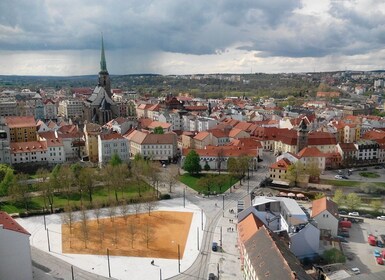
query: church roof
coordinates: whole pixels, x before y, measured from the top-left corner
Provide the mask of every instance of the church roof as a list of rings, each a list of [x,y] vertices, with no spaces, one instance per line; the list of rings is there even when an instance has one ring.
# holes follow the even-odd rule
[[[92,94],[87,100],[88,104],[94,106],[99,106],[103,105],[104,102],[106,102],[111,105],[115,105],[114,101],[109,97],[106,91],[103,87],[99,86],[97,86],[94,90]]]

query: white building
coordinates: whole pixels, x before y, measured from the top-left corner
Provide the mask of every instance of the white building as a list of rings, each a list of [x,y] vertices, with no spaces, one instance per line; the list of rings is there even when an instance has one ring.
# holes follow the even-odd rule
[[[15,98],[6,96],[7,97],[0,97],[0,116],[16,116],[17,114],[17,103]]]
[[[136,130],[127,136],[128,141],[129,139],[130,146],[131,156],[134,156],[139,153],[142,157],[149,158],[153,160],[171,160],[177,156],[177,139],[176,134],[172,133],[158,134],[146,133]]]
[[[213,128],[214,126],[218,125],[218,121],[216,119],[207,117],[198,117],[190,115],[186,115],[184,116],[183,117],[183,130],[188,131],[206,131]]]
[[[45,120],[55,120],[57,119],[58,111],[56,104],[50,99],[48,99],[43,102],[44,106],[44,114]]]
[[[319,250],[320,230],[308,220],[306,213],[301,209],[297,202],[293,199],[281,197],[273,197],[257,196],[253,201],[251,206],[238,214],[238,219],[243,220],[246,216],[252,212],[263,222],[263,224],[271,230],[277,233],[284,231],[288,233],[290,240],[290,249],[298,259],[302,259],[307,257],[311,258],[317,255]]]
[[[0,212],[0,279],[31,280],[33,279],[31,253],[29,239],[30,234],[22,227],[10,216],[4,212]]]
[[[130,158],[130,153],[129,144],[128,140],[119,134],[115,133],[105,134],[98,135],[98,158],[99,158],[98,162],[100,167],[104,165],[108,164],[111,158],[114,154],[118,155],[120,159],[124,162],[128,162]]]
[[[330,199],[324,197],[319,199],[312,201],[312,206],[311,217],[317,222],[317,226],[321,232],[321,236],[326,236],[330,237],[331,236],[336,237],[338,234],[339,217],[338,210],[338,205]]]
[[[171,124],[171,130],[182,130],[182,119],[181,119],[179,114],[177,113],[172,113],[162,112],[161,114],[160,112],[158,119],[156,119],[160,122],[165,122]]]
[[[11,154],[11,160],[12,164],[29,163],[47,163],[47,145],[46,141],[32,141],[28,142],[16,142],[10,144]]]
[[[64,100],[59,103],[58,114],[66,118],[81,117],[83,116],[83,102],[79,100]]]

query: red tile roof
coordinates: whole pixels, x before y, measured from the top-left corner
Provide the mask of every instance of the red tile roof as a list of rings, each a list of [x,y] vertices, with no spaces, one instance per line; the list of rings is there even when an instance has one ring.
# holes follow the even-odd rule
[[[244,243],[252,236],[257,232],[259,228],[260,228],[264,225],[262,221],[252,213],[251,212],[248,216],[238,223],[238,235],[240,239],[241,242]]]
[[[36,127],[36,122],[34,116],[6,116],[5,118],[4,116],[5,122],[5,124],[10,128],[17,128],[32,127]]]
[[[201,131],[203,132],[199,132],[194,138],[194,140],[196,140],[201,141],[210,136],[210,133],[206,131]]]
[[[100,139],[103,141],[107,141],[117,139],[126,139],[123,136],[118,133],[112,133],[110,134],[100,134]]]
[[[30,152],[35,152],[39,151],[39,152],[48,150],[47,149],[47,143],[44,141],[32,141],[28,142],[20,142],[10,143],[10,147],[11,151],[12,154]]]
[[[284,158],[270,165],[270,168],[273,169],[287,170],[287,169],[291,164],[291,163],[288,159]]]
[[[30,233],[14,220],[10,215],[5,212],[0,211],[0,224],[3,225],[3,228],[9,230],[21,233],[28,235],[30,235]]]
[[[322,197],[322,198],[312,201],[312,208],[311,217],[314,217],[326,210],[330,213],[337,218],[339,217],[338,212],[338,206],[335,202],[331,200],[326,197]]]
[[[321,152],[318,148],[314,147],[305,147],[298,153],[298,157],[300,158],[307,157],[325,157],[325,154]]]

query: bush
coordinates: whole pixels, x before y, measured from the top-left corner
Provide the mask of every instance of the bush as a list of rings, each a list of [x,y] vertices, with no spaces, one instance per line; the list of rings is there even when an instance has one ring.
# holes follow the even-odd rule
[[[335,248],[332,248],[332,249],[324,251],[323,255],[322,256],[325,261],[329,264],[338,263],[344,263],[346,262],[346,258],[343,253],[339,250]]]
[[[171,199],[171,195],[167,193],[168,194],[162,194],[160,198],[163,200],[164,198],[164,200]]]

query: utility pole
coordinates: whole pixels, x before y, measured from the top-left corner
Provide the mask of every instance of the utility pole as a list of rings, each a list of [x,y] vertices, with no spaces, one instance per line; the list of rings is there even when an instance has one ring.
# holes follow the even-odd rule
[[[222,225],[220,228],[220,245],[222,251]]]
[[[199,227],[197,227],[197,249],[199,252]]]
[[[74,272],[73,265],[71,265],[71,272],[72,280],[74,280]]]
[[[186,199],[185,194],[185,187],[183,190],[183,205],[185,209],[185,197]]]
[[[203,209],[201,209],[201,229],[203,232]]]
[[[107,247],[107,253],[108,267],[109,278],[111,278],[110,262],[109,255],[109,250]]]
[[[47,229],[46,226],[46,219],[45,215],[43,215],[44,223],[45,231]]]
[[[223,197],[223,204],[222,202],[223,206],[223,211],[225,208],[225,196],[223,194],[222,199]]]
[[[180,246],[178,243],[178,271],[180,274]]]
[[[46,230],[47,234],[48,248],[49,253],[51,251],[50,246],[49,232],[48,227]]]

